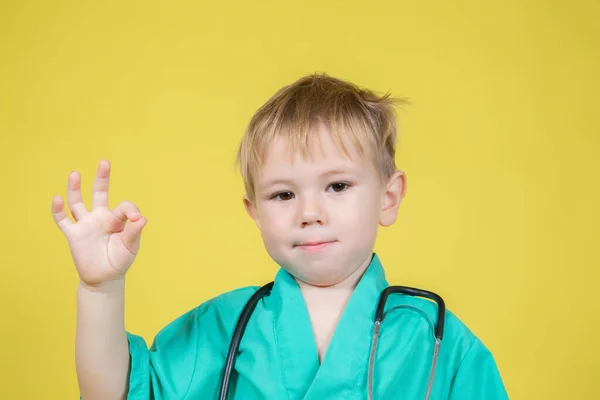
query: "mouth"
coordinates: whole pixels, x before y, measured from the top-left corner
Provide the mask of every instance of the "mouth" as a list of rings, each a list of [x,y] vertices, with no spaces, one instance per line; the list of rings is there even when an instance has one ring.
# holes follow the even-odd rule
[[[295,245],[293,247],[298,248],[304,251],[311,252],[317,252],[326,248],[330,246],[334,243],[336,242],[336,240],[333,240],[329,241],[314,241],[306,242]]]

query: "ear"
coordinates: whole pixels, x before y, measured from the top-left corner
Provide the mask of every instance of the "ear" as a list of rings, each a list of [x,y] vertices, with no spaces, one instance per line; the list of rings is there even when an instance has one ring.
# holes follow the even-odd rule
[[[248,214],[255,222],[258,228],[260,229],[260,225],[259,221],[257,217],[255,208],[253,204],[250,200],[247,194],[246,193],[243,197],[243,202],[246,210]]]
[[[396,221],[399,207],[401,202],[405,195],[406,191],[406,174],[402,171],[396,171],[389,179],[382,193],[382,199],[380,215],[380,219],[379,221],[382,226],[390,226]]]

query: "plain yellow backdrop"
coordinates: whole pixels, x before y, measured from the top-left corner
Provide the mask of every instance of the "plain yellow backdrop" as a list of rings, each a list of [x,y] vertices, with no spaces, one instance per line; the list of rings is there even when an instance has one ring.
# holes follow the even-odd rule
[[[81,171],[87,204],[98,160],[108,158],[113,164],[110,207],[126,199],[136,202],[148,219],[141,251],[129,275],[126,302],[126,327],[149,340],[168,322],[211,297],[240,286],[259,285],[272,279],[277,269],[264,250],[258,230],[242,208],[243,184],[233,165],[236,146],[252,113],[280,87],[312,72],[325,72],[373,89],[413,99],[401,114],[397,163],[408,175],[408,190],[395,226],[382,229],[377,247],[391,283],[418,286],[439,292],[453,311],[486,343],[496,358],[511,399],[576,399],[598,397],[600,308],[595,291],[599,286],[599,135],[600,7],[596,1],[390,1],[82,2],[12,1],[0,3],[0,148],[2,229],[0,233],[0,399],[75,399],[78,395],[74,363],[74,339],[77,276],[65,238],[52,221],[50,206],[53,195],[65,195],[69,171]]]

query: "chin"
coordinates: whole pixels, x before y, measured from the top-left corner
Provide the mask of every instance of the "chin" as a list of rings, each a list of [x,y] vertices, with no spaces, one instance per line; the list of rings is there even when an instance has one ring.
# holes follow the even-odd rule
[[[321,254],[298,254],[293,248],[290,255],[285,252],[271,252],[271,256],[276,262],[280,266],[297,279],[314,286],[323,287],[331,286],[337,284],[347,278],[353,271],[348,270],[349,265],[344,265],[338,248],[328,249]]]
[[[333,286],[339,283],[342,279],[342,278],[338,279],[324,278],[323,279],[319,278],[314,278],[316,279],[310,279],[304,280],[306,283],[312,286],[317,287],[328,287]]]
[[[338,269],[328,269],[325,267],[321,267],[313,265],[305,266],[297,265],[288,270],[294,277],[303,281],[304,282],[313,286],[324,287],[335,285],[344,280],[348,276],[348,271],[342,271]]]

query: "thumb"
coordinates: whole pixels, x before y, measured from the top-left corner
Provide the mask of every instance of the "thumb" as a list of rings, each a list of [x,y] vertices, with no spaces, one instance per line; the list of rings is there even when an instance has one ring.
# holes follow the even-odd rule
[[[135,255],[139,249],[141,236],[141,232],[144,227],[147,223],[147,219],[145,217],[141,217],[135,221],[131,221],[127,223],[121,235],[122,240],[125,246]]]

